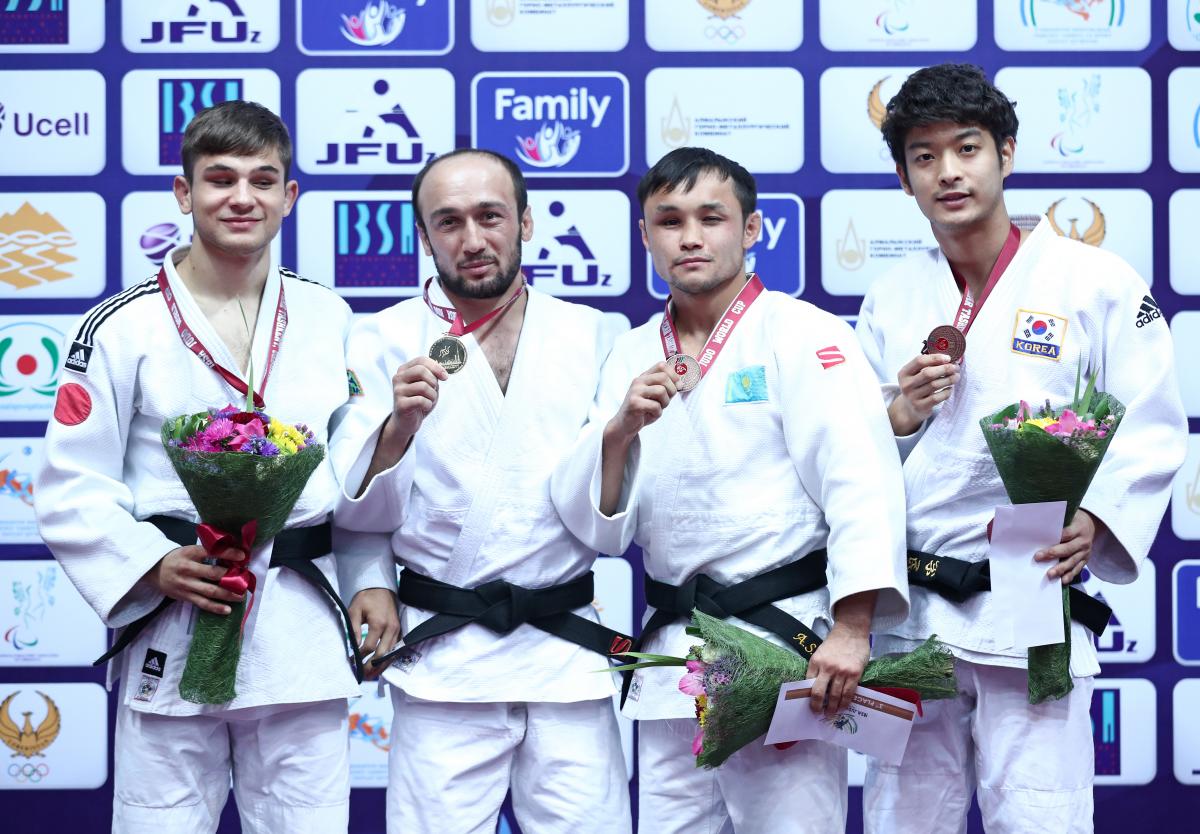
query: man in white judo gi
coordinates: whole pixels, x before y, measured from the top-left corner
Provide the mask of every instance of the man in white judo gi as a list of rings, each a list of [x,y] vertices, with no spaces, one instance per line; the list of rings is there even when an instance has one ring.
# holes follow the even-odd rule
[[[909,258],[869,288],[858,322],[858,334],[881,382],[904,463],[912,583],[912,614],[906,622],[875,635],[876,652],[905,651],[933,632],[955,653],[960,696],[930,704],[917,722],[901,767],[870,763],[865,791],[866,828],[873,832],[959,832],[976,791],[988,832],[1091,832],[1093,748],[1089,711],[1093,677],[1099,670],[1091,633],[1072,623],[1070,670],[1075,687],[1063,699],[1028,704],[1025,651],[1008,646],[1006,616],[979,581],[950,589],[941,570],[957,560],[975,566],[962,575],[980,577],[979,565],[988,555],[987,527],[997,506],[1009,503],[977,422],[1017,399],[1061,405],[1072,400],[1078,367],[1128,408],[1094,481],[1059,544],[1036,554],[1050,577],[1069,584],[1086,566],[1102,580],[1126,584],[1136,578],[1166,507],[1172,476],[1184,459],[1187,428],[1176,383],[1169,330],[1144,282],[1127,264],[1107,251],[1057,236],[1045,217],[1030,233],[1014,226],[1004,206],[1003,183],[1013,166],[1017,120],[1012,103],[975,66],[941,65],[914,72],[889,104],[883,128],[903,188],[927,217],[940,247]],[[940,565],[927,577],[930,556]]]
[[[351,367],[361,387],[336,434],[333,455],[346,489],[335,515],[339,526],[381,538],[375,570],[358,576],[345,593],[396,587],[395,563],[404,566],[398,590],[405,646],[385,674],[396,711],[389,765],[388,830],[391,834],[492,834],[505,793],[511,789],[517,821],[526,834],[630,832],[629,790],[614,711],[612,675],[593,674],[613,655],[630,647],[630,638],[601,627],[592,605],[594,552],[565,529],[549,499],[551,469],[573,445],[585,421],[610,344],[600,311],[564,302],[525,286],[520,248],[533,232],[523,175],[511,160],[487,151],[459,150],[433,160],[414,180],[412,197],[422,244],[438,269],[422,296],[399,303],[357,324],[351,339]],[[381,666],[394,641],[385,636],[367,646]]]
[[[108,626],[120,629],[109,675],[123,678],[116,721],[113,832],[215,832],[232,778],[244,832],[345,832],[349,800],[347,698],[359,692],[344,640],[350,622],[339,610],[329,517],[338,489],[328,460],[313,473],[280,535],[254,552],[224,551],[223,559],[247,562],[258,583],[244,632],[234,701],[204,706],[181,699],[178,689],[197,609],[223,615],[240,596],[216,585],[227,569],[204,561],[209,554],[196,543],[196,511],[161,447],[160,429],[165,419],[245,400],[250,360],[262,409],[284,422],[304,422],[323,443],[331,417],[348,397],[344,348],[352,314],[335,293],[283,269],[271,261],[270,245],[297,197],[297,183],[288,177],[292,146],[284,123],[259,104],[231,101],[198,113],[185,132],[182,174],[173,183],[180,210],[195,221],[192,244],[171,250],[158,275],[110,298],[88,312],[74,331],[48,434],[35,502],[41,534],[73,583]]]
[[[673,288],[665,315],[619,337],[606,364],[590,426],[555,475],[552,494],[565,522],[580,538],[603,553],[622,554],[633,540],[643,549],[648,605],[656,610],[643,627],[643,651],[682,656],[693,642],[684,628],[694,606],[747,627],[810,656],[814,707],[833,712],[848,706],[869,655],[870,623],[899,623],[907,613],[899,462],[871,371],[846,324],[803,301],[764,289],[759,276],[744,273],[744,258],[760,232],[754,179],[739,165],[704,148],[682,148],[665,155],[640,181],[641,235],[657,270]],[[626,697],[625,714],[639,720],[639,828],[649,832],[841,832],[846,821],[846,749],[811,741],[783,751],[754,742],[714,771],[697,769],[690,747],[696,728],[692,699],[678,692],[679,671],[659,668],[636,671]]]

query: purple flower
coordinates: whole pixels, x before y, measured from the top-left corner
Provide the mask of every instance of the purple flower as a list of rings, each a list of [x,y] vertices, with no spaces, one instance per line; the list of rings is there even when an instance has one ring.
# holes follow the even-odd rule
[[[263,436],[260,435],[248,438],[238,449],[238,451],[254,454],[266,457],[271,457],[278,456],[280,452],[277,446]]]

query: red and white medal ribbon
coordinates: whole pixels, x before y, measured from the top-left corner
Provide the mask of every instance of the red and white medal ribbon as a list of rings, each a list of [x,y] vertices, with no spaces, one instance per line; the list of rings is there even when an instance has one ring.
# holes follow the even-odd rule
[[[248,384],[231,371],[218,363],[189,326],[184,318],[176,297],[167,279],[165,267],[160,269],[157,279],[163,298],[183,344],[236,391],[245,397],[248,391]],[[288,320],[283,281],[280,282],[277,306],[264,373],[254,395],[254,406],[260,410],[265,407],[262,393],[265,389],[287,326]]]
[[[430,277],[424,285],[423,296],[425,302],[431,311],[440,318],[451,324],[449,335],[457,337],[470,334],[501,314],[520,298],[527,286],[523,274],[521,284],[508,300],[487,314],[468,325],[455,308],[441,305],[433,301],[429,291],[434,278]]]
[[[660,334],[665,358],[669,362],[674,361],[676,374],[681,377],[679,390],[687,392],[699,384],[752,304],[765,289],[757,274],[753,274],[730,304],[710,334],[699,356],[694,358],[681,352],[679,338],[671,313],[671,296],[667,299],[665,311],[660,326]]]
[[[1010,230],[997,260],[993,267],[977,302],[973,297],[963,278],[951,267],[952,274],[963,295],[953,323],[955,328],[965,335],[985,302],[1002,275],[1016,255],[1020,242],[1020,229],[1014,224],[1010,224]]]

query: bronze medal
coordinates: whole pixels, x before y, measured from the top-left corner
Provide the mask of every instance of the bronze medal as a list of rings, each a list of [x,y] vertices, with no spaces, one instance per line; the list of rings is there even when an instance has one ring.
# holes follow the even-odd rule
[[[667,361],[679,378],[676,384],[678,392],[686,392],[695,388],[699,383],[702,377],[700,366],[696,359],[688,355],[680,353],[670,357]]]
[[[453,374],[459,371],[465,366],[468,356],[466,346],[461,340],[454,336],[447,334],[435,340],[429,350],[429,357],[440,364],[448,374]]]
[[[952,362],[959,362],[965,353],[966,341],[964,334],[952,325],[942,325],[934,328],[926,339],[922,350],[923,354],[939,353],[948,355]]]

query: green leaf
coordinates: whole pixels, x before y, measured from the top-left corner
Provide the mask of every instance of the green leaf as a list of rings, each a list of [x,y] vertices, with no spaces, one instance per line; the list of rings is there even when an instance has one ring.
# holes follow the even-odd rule
[[[1089,379],[1078,410],[1077,415],[1081,417],[1086,414],[1091,412],[1092,406],[1092,401],[1095,390],[1096,381],[1099,374],[1099,369],[1096,370]]]
[[[687,659],[674,656],[629,651],[621,653],[617,656],[628,657],[635,657],[647,660],[661,662],[670,662],[674,665],[684,665]]]
[[[629,671],[646,668],[671,666],[676,667],[683,667],[683,663],[651,661],[653,662],[647,662],[614,666],[607,669],[599,670],[595,670],[598,672],[618,672]]]
[[[1079,415],[1079,406],[1080,402],[1079,397],[1079,390],[1083,360],[1082,356],[1081,356],[1078,364],[1073,398],[1072,401],[1072,409]]]

